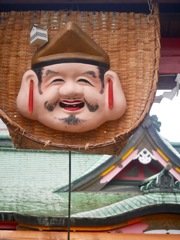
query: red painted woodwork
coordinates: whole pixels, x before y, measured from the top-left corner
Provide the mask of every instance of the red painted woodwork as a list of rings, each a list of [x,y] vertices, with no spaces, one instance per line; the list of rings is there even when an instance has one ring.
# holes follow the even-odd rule
[[[138,222],[140,223],[131,224],[127,226],[122,227],[118,229],[110,231],[112,233],[119,233],[117,232],[122,233],[141,233],[141,235],[144,231],[145,230],[148,228],[148,224],[142,222]]]
[[[178,38],[161,38],[161,57],[164,56],[180,56],[180,39]]]
[[[0,221],[0,230],[16,230],[17,223],[13,221]]]
[[[146,165],[142,164],[137,160],[134,160],[118,174],[114,177],[114,180],[133,180],[142,181],[151,175],[153,175],[157,173],[161,170],[162,167],[160,166],[156,166],[152,164],[152,160],[149,164]],[[147,174],[145,172],[145,168],[149,169],[149,173],[147,177]],[[134,170],[134,175],[133,173]]]
[[[180,73],[180,38],[162,38],[161,41],[161,54],[160,61],[159,74],[175,74]]]

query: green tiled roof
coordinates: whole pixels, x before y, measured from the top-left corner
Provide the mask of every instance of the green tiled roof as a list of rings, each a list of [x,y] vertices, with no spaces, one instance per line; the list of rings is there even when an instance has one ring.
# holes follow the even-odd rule
[[[116,224],[133,219],[135,218],[157,213],[171,213],[180,214],[179,201],[180,203],[180,194],[165,193],[148,194],[144,195],[140,195],[132,197],[120,194],[90,193],[73,193],[72,204],[71,226],[104,226]],[[23,212],[14,214],[15,218],[18,222],[22,222],[26,224],[29,224],[45,226],[67,226],[68,218],[67,214],[63,216],[59,214],[60,207],[63,208],[64,199],[60,193],[60,196],[61,201],[56,203],[56,207],[52,204],[52,209],[54,206],[54,215],[49,213],[48,215],[44,215],[37,209],[33,212]],[[94,210],[85,211],[84,210],[89,208]],[[123,198],[127,198],[123,200]]]
[[[0,212],[10,212],[39,217],[64,217],[68,215],[68,193],[53,194],[53,193],[49,191],[43,191],[43,188],[38,194],[32,189],[27,189],[23,194],[15,195],[8,191],[9,198],[1,196],[0,203]],[[106,206],[121,200],[128,197],[132,196],[131,194],[127,194],[99,193],[72,193],[71,198],[71,210],[72,214],[78,213],[84,211],[88,211]]]
[[[129,212],[139,209],[142,209],[146,207],[155,206],[155,205],[159,206],[162,204],[170,204],[175,205],[180,202],[180,194],[176,194],[168,193],[169,194],[163,193],[155,193],[153,194],[148,194],[135,196],[131,198],[128,198],[119,202],[117,202],[113,204],[112,205],[97,209],[87,212],[83,212],[71,215],[73,216],[71,217],[82,218],[103,218],[110,217],[123,214]]]
[[[34,213],[38,211],[41,214],[55,214],[57,211],[60,216],[66,214],[67,210],[67,193],[61,196],[52,192],[54,189],[65,185],[68,183],[69,175],[69,156],[68,152],[48,151],[36,151],[26,150],[4,149],[0,148],[0,212],[19,212]],[[101,164],[103,159],[103,155],[97,154],[88,154],[72,152],[71,161],[72,159],[72,170],[71,175],[72,181],[80,177],[81,176],[95,165]]]
[[[0,149],[0,189],[6,189],[15,188],[14,192],[21,192],[21,189],[30,187],[35,188],[53,189],[59,187],[66,185],[68,182],[69,160],[69,156],[68,152],[48,151],[36,151],[26,150],[4,149]],[[101,164],[102,155],[94,154],[72,153],[71,159],[72,161],[72,170],[71,174],[72,178],[72,181],[81,176],[85,172],[92,168],[95,163],[96,167],[98,163]]]

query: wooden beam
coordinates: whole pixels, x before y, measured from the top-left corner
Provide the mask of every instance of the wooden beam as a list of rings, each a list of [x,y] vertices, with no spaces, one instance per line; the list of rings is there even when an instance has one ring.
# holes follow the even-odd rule
[[[120,240],[118,239],[127,240],[145,240],[143,239],[150,240],[179,240],[179,234],[132,234],[112,233],[108,233],[100,232],[96,233],[90,232],[71,232],[70,237],[71,235],[71,239],[76,240],[86,239],[91,240],[95,240],[93,239],[100,240]],[[53,240],[57,239],[62,240],[66,240],[67,238],[67,232],[55,232],[51,231],[47,232],[29,231],[0,231],[0,239],[13,240],[17,239],[28,240],[28,239],[35,240],[43,240],[49,239]]]
[[[117,3],[124,4],[128,4],[137,3],[135,4],[141,3],[148,4],[148,1],[146,0],[60,0],[62,1],[56,0],[25,0],[27,1],[21,0],[1,0],[0,5],[3,4],[40,4],[119,4]],[[160,3],[179,3],[179,0],[156,0],[153,2]]]

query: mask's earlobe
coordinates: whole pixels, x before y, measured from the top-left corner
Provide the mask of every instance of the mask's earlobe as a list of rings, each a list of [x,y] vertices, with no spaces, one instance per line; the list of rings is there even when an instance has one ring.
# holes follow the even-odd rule
[[[123,115],[127,107],[126,100],[120,81],[118,75],[114,72],[110,70],[106,72],[104,78],[105,87],[106,107],[108,120],[115,120],[119,118]]]
[[[38,87],[38,80],[36,75],[34,71],[30,70],[28,70],[23,76],[20,88],[16,101],[17,106],[19,113],[25,117],[35,120],[36,120],[37,113],[34,108],[34,105]]]
[[[113,107],[114,100],[113,87],[113,82],[111,78],[109,76],[108,81],[108,108],[111,110]]]
[[[29,94],[28,109],[29,113],[32,114],[33,112],[33,108],[34,102],[33,104],[34,98],[33,100],[34,93],[33,95],[34,89],[34,81],[31,79],[29,83]]]

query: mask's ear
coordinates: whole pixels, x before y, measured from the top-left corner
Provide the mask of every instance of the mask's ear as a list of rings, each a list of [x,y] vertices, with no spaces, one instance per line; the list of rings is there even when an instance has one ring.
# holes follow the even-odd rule
[[[108,120],[114,120],[119,118],[123,115],[127,107],[126,100],[120,81],[118,75],[114,72],[110,70],[106,72],[104,77],[105,89],[105,93],[106,109]]]
[[[36,120],[37,112],[37,107],[35,111],[35,104],[38,92],[38,80],[37,76],[34,71],[30,70],[29,70],[27,71],[26,71],[22,78],[21,86],[18,94],[16,102],[18,110],[24,116],[31,119]]]

